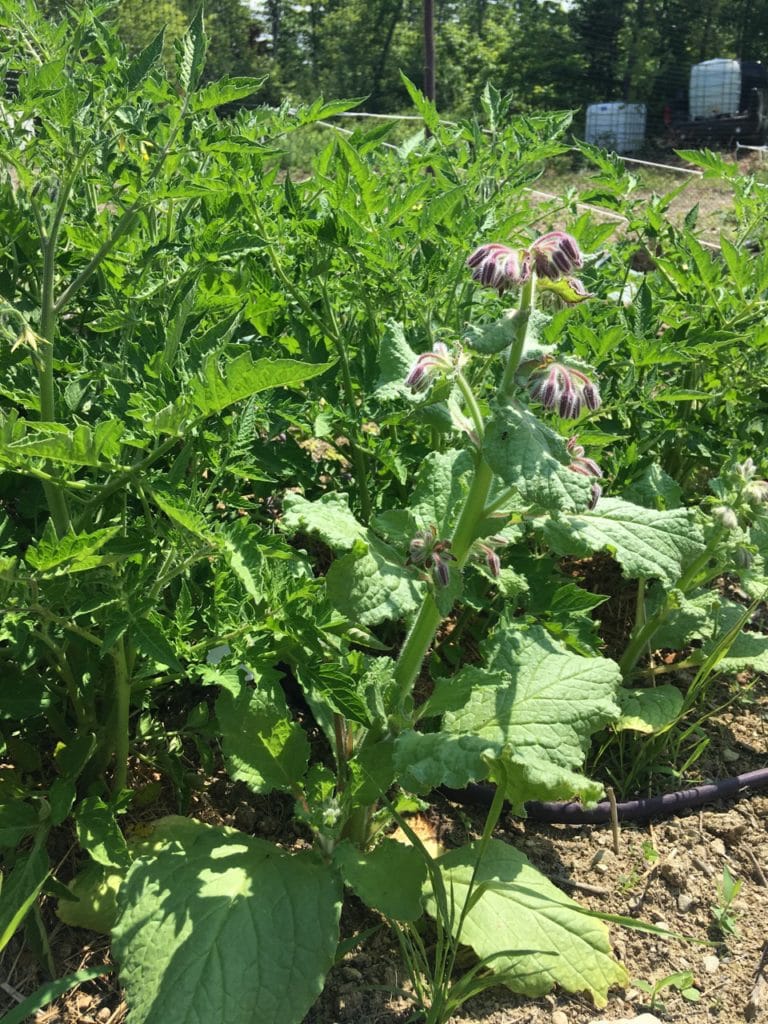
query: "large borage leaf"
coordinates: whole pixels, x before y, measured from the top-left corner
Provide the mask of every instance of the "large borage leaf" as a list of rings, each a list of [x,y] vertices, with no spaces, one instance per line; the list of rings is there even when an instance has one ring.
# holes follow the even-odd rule
[[[201,1024],[215,1021],[230,1024],[299,1024],[320,992],[337,948],[341,887],[337,872],[311,854],[286,855],[269,843],[233,831],[210,827],[192,821],[183,823],[161,852],[135,860],[119,893],[120,915],[113,934],[113,946],[134,1024]]]
[[[512,405],[499,408],[488,425],[484,441],[483,454],[490,467],[506,484],[517,489],[524,501],[552,512],[575,512],[586,508],[590,502],[592,485],[586,477],[569,469],[571,458],[566,449],[565,441],[526,409]]]
[[[418,580],[415,570],[405,565],[407,550],[404,538],[398,537],[404,550],[397,550],[358,523],[348,506],[346,496],[329,494],[312,503],[297,494],[287,497],[283,527],[289,531],[301,530],[318,536],[333,548],[347,553],[333,563],[326,577],[327,594],[334,606],[354,624],[371,627],[387,620],[397,620],[413,614],[420,605],[425,585]],[[446,486],[450,488],[452,479],[449,472]]]
[[[371,627],[388,620],[399,620],[412,614],[420,607],[425,585],[416,580],[413,572],[398,561],[398,552],[370,534],[368,544],[359,540],[351,552],[334,562],[326,577],[327,594],[333,605],[353,623]]]
[[[349,551],[357,541],[366,539],[366,528],[357,521],[349,507],[347,495],[342,493],[330,493],[323,495],[316,501],[310,501],[296,493],[285,495],[282,528],[288,533],[302,531],[318,536],[334,550]]]
[[[459,697],[453,709],[445,693],[441,703],[447,707],[440,733],[403,733],[396,742],[395,762],[403,785],[420,792],[443,783],[456,788],[489,776],[489,759],[502,756],[508,768],[507,797],[518,809],[530,799],[567,799],[577,795],[589,802],[599,798],[603,788],[579,773],[592,734],[620,715],[615,695],[621,680],[618,666],[608,659],[585,657],[570,652],[537,626],[524,632],[504,622],[486,645],[488,668],[466,667],[452,681]]]
[[[691,511],[683,508],[661,511],[643,507],[615,498],[602,498],[593,511],[584,511],[577,515],[564,515],[561,519],[548,521],[544,527],[544,536],[557,553],[582,555],[604,550],[614,555],[628,578],[658,578],[667,589],[673,587],[691,561],[704,550],[704,537]]]
[[[611,957],[607,926],[585,915],[574,902],[531,866],[524,854],[505,843],[491,839],[480,861],[474,881],[476,893],[480,886],[484,891],[463,920],[460,942],[470,945],[480,958],[491,957],[489,966],[512,991],[534,997],[548,993],[556,984],[570,992],[587,992],[598,1006],[605,1006],[608,988],[627,984],[626,970]],[[478,844],[447,852],[438,861],[446,890],[451,893],[457,908],[465,905],[479,852]],[[426,907],[433,916],[436,911],[434,897],[430,896]],[[500,951],[537,950],[520,954],[498,955]],[[459,916],[454,917],[454,936]]]

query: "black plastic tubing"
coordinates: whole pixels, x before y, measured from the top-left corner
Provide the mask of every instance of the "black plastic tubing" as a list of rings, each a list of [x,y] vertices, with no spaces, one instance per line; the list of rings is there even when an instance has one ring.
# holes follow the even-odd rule
[[[739,799],[750,791],[768,786],[768,767],[680,791],[617,803],[617,814],[620,821],[637,821],[670,816],[681,811],[724,799]],[[575,801],[562,803],[533,801],[526,803],[527,818],[532,821],[578,825],[610,823],[611,817],[610,804],[606,799],[590,809]],[[450,800],[458,803],[489,806],[494,796],[494,785],[486,783],[475,783],[462,790],[441,788],[440,792]]]

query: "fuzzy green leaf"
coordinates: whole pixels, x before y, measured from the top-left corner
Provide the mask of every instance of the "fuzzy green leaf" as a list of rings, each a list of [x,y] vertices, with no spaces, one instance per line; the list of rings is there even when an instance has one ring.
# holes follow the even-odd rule
[[[413,614],[420,605],[425,584],[417,581],[413,572],[397,561],[397,552],[381,541],[371,535],[368,548],[359,540],[351,552],[334,562],[326,577],[327,594],[334,606],[353,623],[370,627],[389,620],[399,620]]]
[[[309,501],[302,496],[294,493],[286,495],[281,526],[287,533],[292,534],[301,531],[316,535],[333,549],[339,551],[349,551],[357,541],[366,539],[367,531],[355,518],[349,507],[347,495],[333,492],[322,495],[317,501]]]
[[[665,684],[647,689],[622,689],[619,693],[619,702],[621,709],[621,716],[614,726],[617,731],[632,731],[644,734],[655,734],[665,729],[676,721],[683,707],[684,699],[682,692],[676,687],[670,684]]]
[[[593,511],[585,511],[577,515],[564,515],[561,519],[548,521],[544,527],[545,537],[558,553],[583,555],[598,551],[609,551],[621,565],[627,578],[658,578],[666,588],[673,587],[692,560],[702,552],[704,545],[703,535],[690,510],[682,508],[663,511],[646,508],[615,498],[603,498]]]
[[[504,622],[485,646],[489,669],[466,668],[459,674],[462,686],[470,679],[471,693],[463,708],[445,714],[444,731],[447,735],[480,737],[500,756],[505,750],[511,766],[509,798],[518,805],[529,798],[566,799],[578,794],[585,800],[597,800],[602,789],[576,773],[583,763],[592,734],[617,717],[620,711],[614,697],[621,680],[618,666],[609,659],[577,656],[555,641],[539,626],[524,632]]]
[[[427,875],[426,865],[422,854],[416,849],[385,837],[371,852],[363,852],[348,842],[341,843],[334,851],[334,863],[340,870],[345,882],[367,906],[379,911],[387,917],[403,921],[416,921],[422,914],[422,891]]]
[[[502,351],[510,346],[517,336],[520,326],[524,324],[527,318],[521,317],[517,309],[507,312],[500,320],[489,325],[481,326],[469,325],[462,338],[468,347],[485,354],[494,354]]]
[[[425,794],[440,785],[446,785],[453,788],[463,788],[472,782],[488,778],[488,758],[498,755],[498,748],[480,736],[471,734],[451,735],[446,732],[428,733],[407,731],[400,734],[395,741],[394,762],[398,780],[404,788],[413,792]]]
[[[136,859],[119,893],[121,912],[113,934],[113,949],[121,966],[120,979],[125,988],[133,1024],[199,1024],[203,1021],[225,1021],[229,1024],[299,1024],[321,991],[337,947],[341,889],[337,873],[310,853],[287,855],[270,843],[232,831],[190,822],[156,854]]]
[[[506,406],[497,410],[487,428],[483,451],[490,468],[508,485],[516,488],[524,501],[552,512],[574,512],[587,508],[591,495],[591,483],[586,477],[569,469],[571,458],[567,452],[564,440],[528,410],[517,406]]]
[[[449,450],[444,452],[433,452],[428,455],[420,468],[410,507],[410,512],[423,529],[435,524],[440,538],[449,536],[455,525],[459,505],[468,486],[467,480],[473,468],[473,458],[467,450]]]
[[[507,843],[491,838],[477,869],[474,889],[482,888],[482,894],[464,919],[460,939],[482,958],[491,957],[489,966],[512,991],[533,997],[544,995],[557,985],[569,992],[589,994],[599,1008],[606,1005],[608,990],[613,986],[624,986],[628,980],[626,969],[612,958],[607,925],[581,913],[579,906],[535,869],[523,854]],[[457,907],[465,905],[479,853],[479,843],[445,853],[438,861],[446,889],[452,895]],[[433,916],[436,912],[435,896],[429,895],[427,906]],[[516,955],[499,952],[521,950],[537,950]],[[454,934],[459,917],[456,913],[454,921]]]
[[[379,353],[380,374],[375,393],[380,400],[403,399],[413,400],[414,396],[410,389],[405,386],[406,377],[417,359],[417,355],[406,340],[402,324],[391,322],[387,326],[387,331],[380,344]]]

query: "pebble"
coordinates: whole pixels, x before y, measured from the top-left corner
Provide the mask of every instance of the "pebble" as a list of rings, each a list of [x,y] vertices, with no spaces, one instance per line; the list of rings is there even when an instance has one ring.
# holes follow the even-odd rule
[[[680,858],[673,855],[664,860],[659,867],[659,871],[662,877],[669,883],[679,889],[685,889],[687,885],[689,870]]]
[[[710,847],[711,851],[718,856],[724,857],[726,853],[725,845],[722,839],[716,838],[711,842]]]
[[[551,1024],[568,1024],[568,1018],[565,1012],[561,1010],[556,1010],[552,1015],[551,1020]]]
[[[722,750],[722,756],[724,761],[728,762],[733,763],[737,762],[740,758],[739,753],[732,749],[728,747],[724,747]]]
[[[680,894],[677,899],[678,909],[684,913],[689,911],[693,907],[695,900],[690,896],[686,894]]]
[[[702,965],[706,974],[714,974],[719,970],[720,964],[719,958],[716,955],[712,954],[703,958]]]

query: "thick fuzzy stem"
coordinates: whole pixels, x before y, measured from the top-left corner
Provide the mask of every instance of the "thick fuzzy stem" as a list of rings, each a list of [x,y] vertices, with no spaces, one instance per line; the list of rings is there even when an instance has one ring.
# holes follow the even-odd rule
[[[113,781],[113,790],[116,795],[127,786],[127,778],[129,747],[129,723],[131,684],[126,657],[124,637],[120,637],[113,651],[115,698],[114,710],[115,722],[114,740],[115,766]]]
[[[638,660],[668,616],[674,606],[668,598],[657,613],[634,630],[620,662],[620,668],[623,676],[626,680],[633,671]],[[713,532],[705,548],[680,579],[676,589],[685,593],[703,582],[698,577],[709,563],[725,530],[717,527]]]
[[[395,668],[395,679],[397,686],[396,706],[402,711],[420,671],[423,662],[443,617],[431,592],[425,597],[416,619],[402,649]],[[455,571],[460,571],[465,563],[486,513],[486,506],[494,477],[493,472],[478,451],[473,479],[459,516],[451,541],[451,553],[455,560]],[[533,276],[522,289],[518,316],[524,318],[510,351],[498,395],[500,402],[507,402],[511,397],[514,386],[514,377],[525,345],[528,321],[535,295],[535,284]],[[473,419],[479,416],[478,405],[474,402],[468,404]]]

